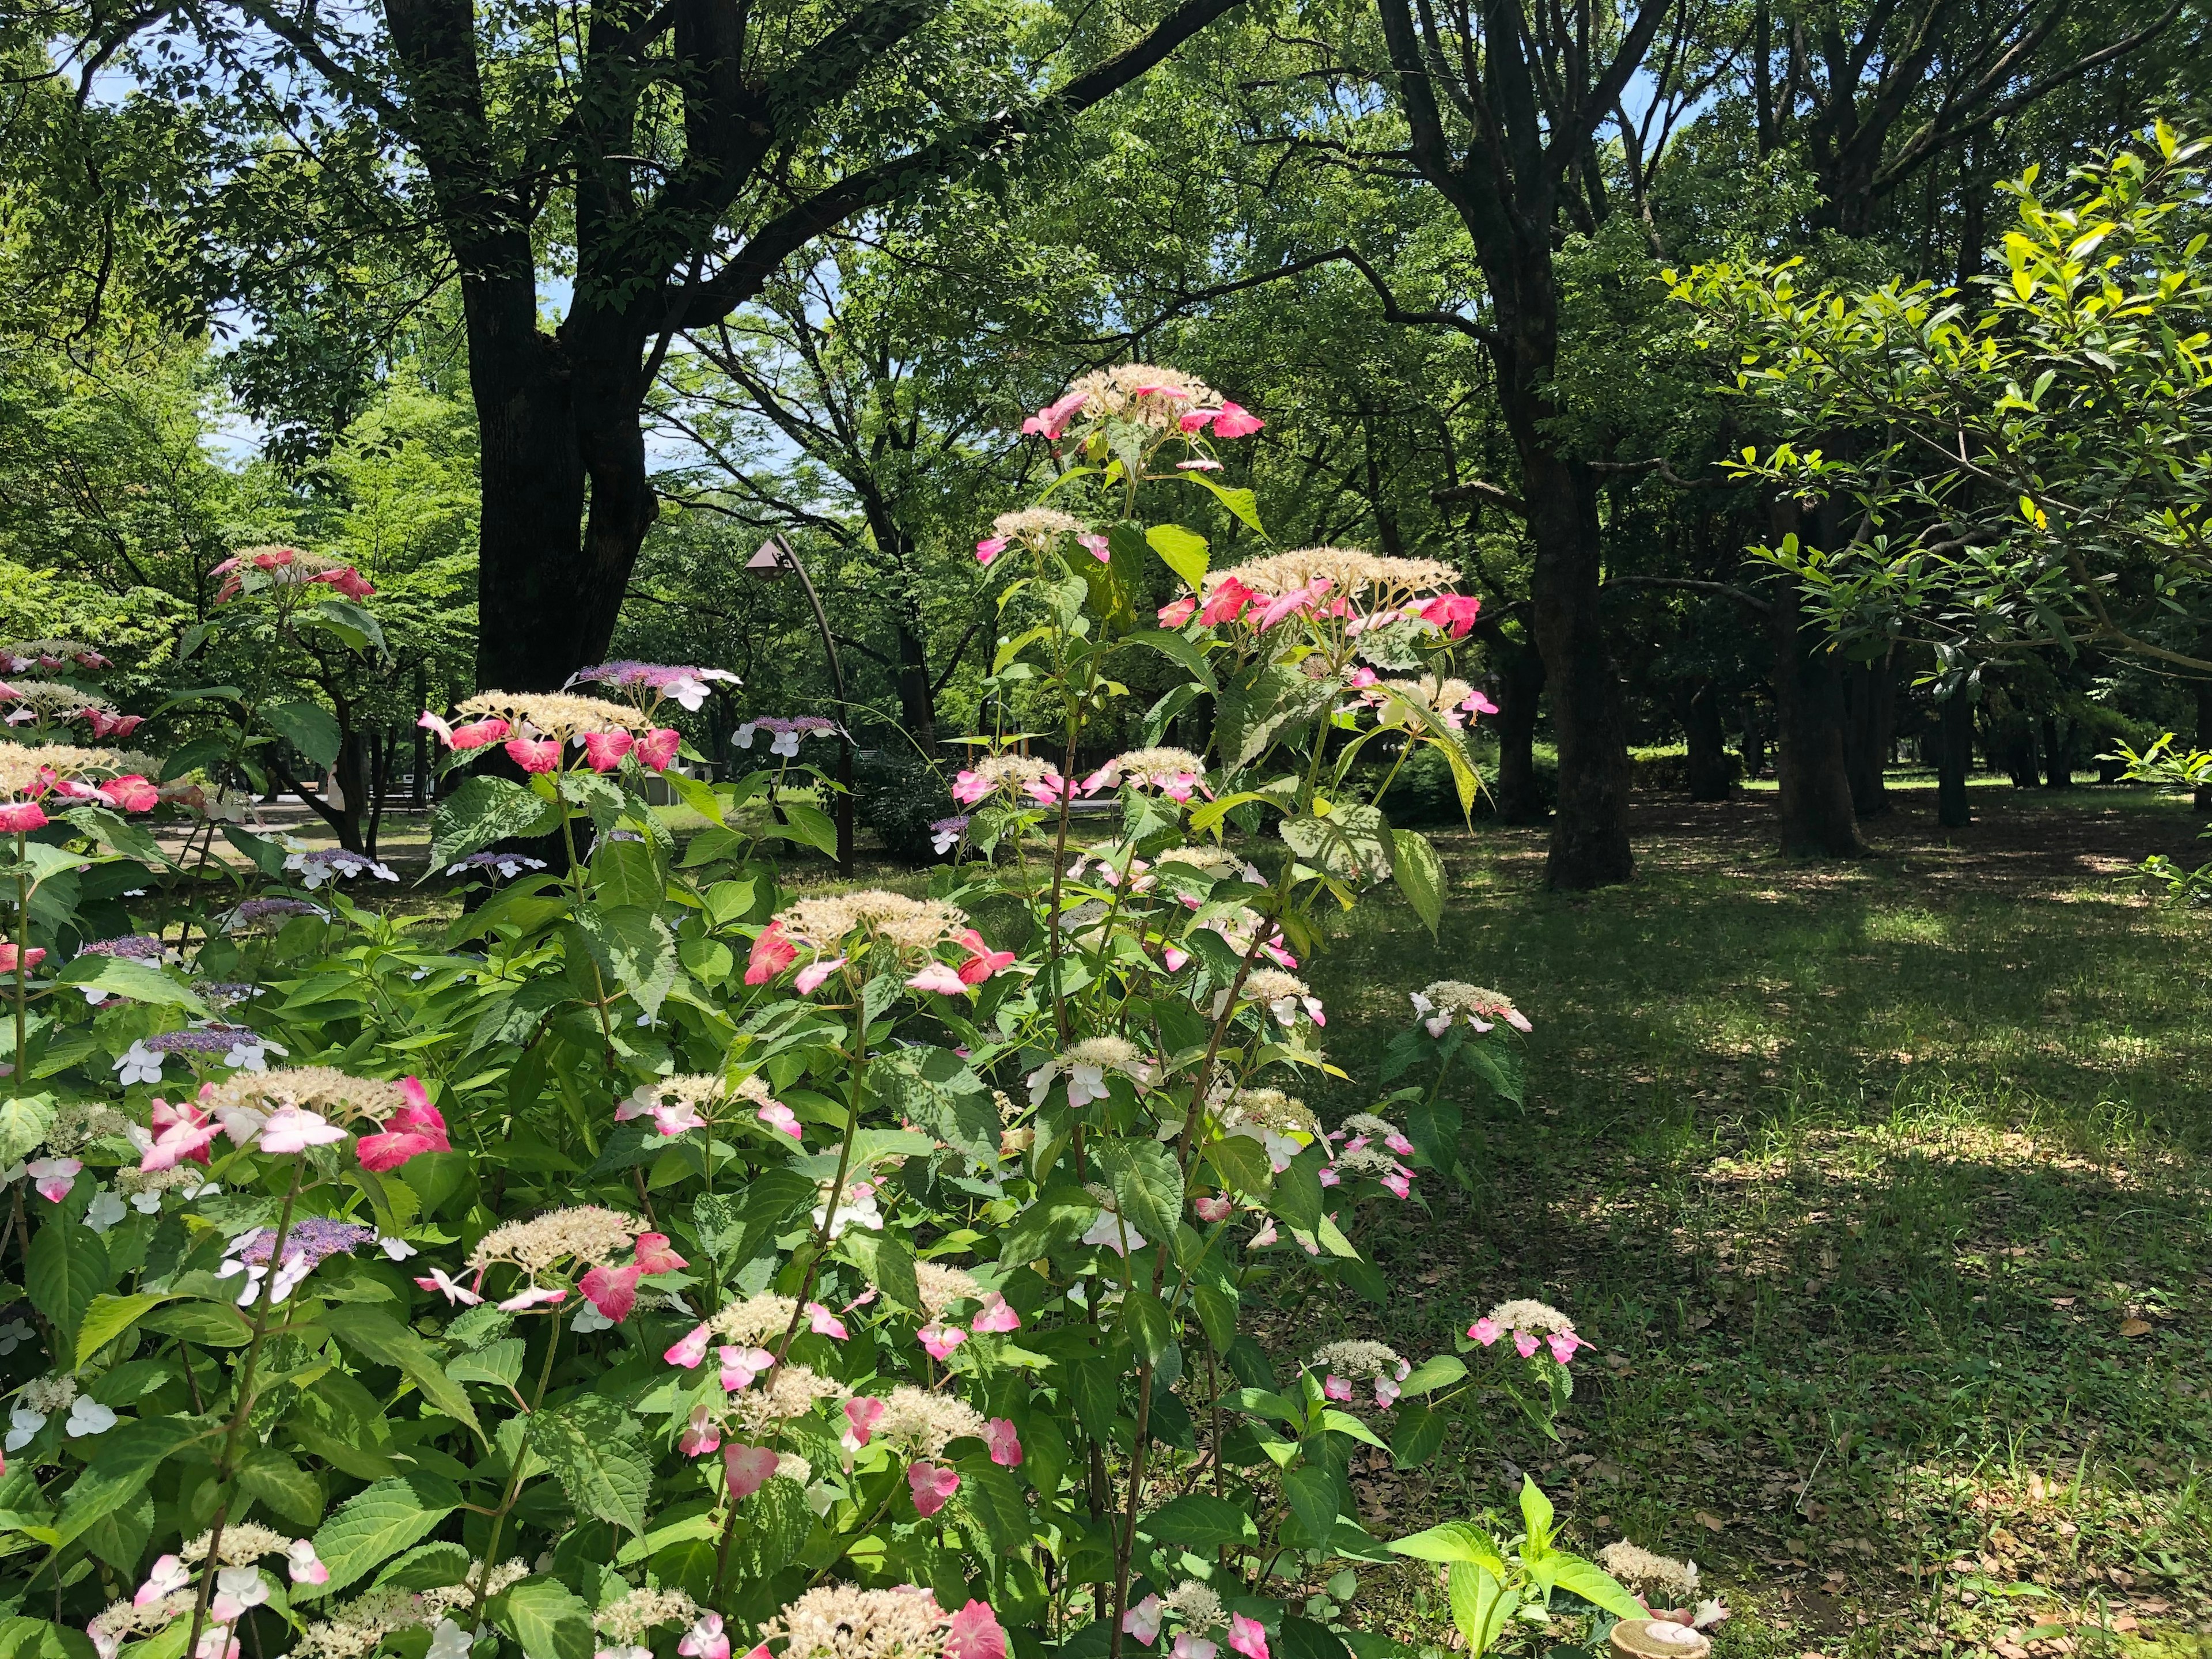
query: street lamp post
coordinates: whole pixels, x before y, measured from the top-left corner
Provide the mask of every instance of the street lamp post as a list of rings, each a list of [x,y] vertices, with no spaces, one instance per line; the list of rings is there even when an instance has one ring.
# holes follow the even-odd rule
[[[809,602],[824,647],[837,703],[840,749],[837,775],[840,789],[836,811],[838,871],[848,878],[853,872],[854,842],[853,793],[854,747],[848,727],[849,705],[839,658],[822,603],[797,554],[783,537],[776,534],[763,542],[744,568],[763,580],[777,580],[787,573],[796,575]]]

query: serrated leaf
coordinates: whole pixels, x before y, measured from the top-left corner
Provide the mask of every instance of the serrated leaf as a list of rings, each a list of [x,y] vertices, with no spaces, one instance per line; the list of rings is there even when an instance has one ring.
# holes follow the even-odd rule
[[[1398,829],[1390,830],[1393,855],[1392,868],[1398,887],[1434,939],[1437,937],[1443,914],[1447,878],[1442,861],[1432,843],[1417,830]]]
[[[416,1543],[461,1504],[461,1493],[449,1480],[417,1469],[374,1483],[347,1501],[315,1534],[316,1553],[331,1572],[328,1582],[320,1585],[298,1584],[291,1591],[295,1601],[331,1595]]]
[[[912,1252],[902,1240],[856,1227],[846,1231],[839,1246],[890,1302],[904,1310],[920,1310],[921,1300]]]
[[[335,1305],[325,1313],[323,1322],[343,1347],[364,1358],[399,1370],[431,1405],[483,1437],[483,1429],[464,1389],[449,1377],[422,1338],[375,1307],[356,1303]]]
[[[464,780],[453,794],[438,803],[434,811],[431,866],[440,869],[503,839],[542,835],[558,823],[558,808],[511,779],[476,774]]]
[[[641,1536],[644,1529],[644,1511],[651,1485],[651,1465],[635,1447],[636,1419],[611,1399],[587,1394],[533,1414],[526,1420],[526,1437],[531,1449],[544,1459],[578,1513],[602,1517]]]
[[[95,1297],[109,1289],[112,1279],[107,1253],[98,1234],[64,1215],[52,1215],[33,1233],[27,1255],[25,1284],[33,1302],[74,1352],[75,1339]]]
[[[1182,1218],[1185,1194],[1182,1174],[1170,1148],[1152,1139],[1116,1139],[1094,1142],[1099,1165],[1113,1191],[1118,1212],[1149,1240],[1163,1243],[1171,1237]]]
[[[1390,834],[1377,808],[1355,803],[1340,803],[1326,817],[1302,815],[1284,818],[1277,826],[1280,837],[1302,860],[1346,882],[1360,884],[1381,879],[1393,872],[1394,847]]]
[[[655,910],[641,906],[607,907],[587,905],[576,911],[574,920],[598,965],[631,996],[648,1018],[656,1018],[675,976],[678,964],[675,939],[667,924]]]
[[[262,720],[272,732],[303,756],[326,771],[336,764],[342,742],[341,728],[330,711],[315,703],[297,700],[265,706],[259,711]]]
[[[1178,525],[1164,524],[1147,527],[1144,540],[1194,594],[1200,591],[1209,566],[1209,545],[1205,537]]]
[[[1309,1543],[1316,1547],[1326,1544],[1339,1511],[1336,1478],[1329,1469],[1307,1462],[1284,1473],[1282,1481],[1286,1500]]]
[[[1202,650],[1178,633],[1159,629],[1143,629],[1129,633],[1124,643],[1141,646],[1155,651],[1182,666],[1209,694],[1218,690],[1217,679]]]
[[[52,1102],[33,1097],[11,1097],[0,1103],[0,1160],[9,1168],[21,1161],[45,1139],[56,1117],[56,1109]]]
[[[1401,1383],[1401,1395],[1407,1396],[1423,1395],[1461,1381],[1468,1374],[1465,1363],[1454,1355],[1444,1354],[1433,1357],[1417,1367]]]
[[[171,1416],[126,1419],[99,1437],[94,1456],[70,1488],[55,1523],[58,1548],[80,1536],[99,1519],[136,1498],[159,1466],[202,1431],[191,1419]]]
[[[107,956],[80,956],[58,975],[59,982],[76,988],[96,988],[153,1005],[178,1006],[204,1017],[209,1012],[204,1001],[186,986],[149,963]]]
[[[1258,1541],[1257,1529],[1244,1510],[1210,1493],[1194,1492],[1182,1495],[1139,1520],[1140,1529],[1155,1540],[1181,1543],[1206,1550],[1224,1546],[1238,1547]]]
[[[241,1490],[280,1517],[303,1531],[312,1530],[322,1519],[325,1496],[321,1484],[281,1450],[266,1445],[252,1449],[241,1461],[236,1475]]]
[[[870,1085],[877,1097],[897,1115],[986,1165],[997,1163],[1000,1122],[993,1093],[960,1057],[946,1048],[923,1046],[890,1050],[875,1058],[869,1073]]]
[[[556,1578],[532,1577],[513,1586],[503,1595],[501,1623],[515,1638],[526,1659],[590,1659],[596,1647],[589,1606]]]
[[[144,1314],[172,1298],[166,1295],[138,1293],[125,1296],[101,1294],[94,1297],[86,1310],[76,1334],[76,1364],[82,1368],[100,1349],[127,1330]]]

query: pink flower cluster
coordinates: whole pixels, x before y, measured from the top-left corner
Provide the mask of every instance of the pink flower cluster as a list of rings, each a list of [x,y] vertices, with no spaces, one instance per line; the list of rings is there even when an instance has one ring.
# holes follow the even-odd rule
[[[635,1242],[633,1262],[619,1267],[596,1266],[586,1273],[577,1287],[603,1317],[620,1324],[635,1307],[639,1282],[643,1276],[678,1271],[690,1264],[670,1247],[670,1241],[665,1234],[648,1232],[639,1235]]]
[[[217,604],[239,597],[249,570],[272,576],[281,571],[289,573],[289,580],[331,586],[349,600],[360,601],[373,596],[377,591],[355,567],[303,554],[290,546],[273,546],[234,556],[215,566],[210,574],[228,578],[216,597]]]
[[[37,787],[30,797],[0,803],[0,832],[27,834],[46,827],[51,821],[41,803],[49,795],[68,801],[106,806],[131,814],[149,811],[161,802],[158,787],[141,775],[126,775],[95,786],[77,779],[60,777],[51,767],[40,769]]]
[[[139,1142],[142,1171],[163,1171],[187,1160],[207,1165],[212,1142],[222,1133],[240,1146],[252,1140],[264,1153],[285,1156],[343,1139],[347,1132],[314,1112],[288,1103],[270,1113],[240,1104],[210,1109],[187,1102],[168,1103],[157,1097],[151,1103],[149,1130]],[[404,1103],[372,1133],[361,1136],[356,1151],[361,1166],[372,1173],[387,1173],[422,1153],[451,1152],[447,1124],[418,1079],[410,1076],[399,1082]],[[204,1103],[214,1091],[211,1085],[202,1087]]]
[[[1158,610],[1161,626],[1178,629],[1195,618],[1200,625],[1210,628],[1240,621],[1262,633],[1296,616],[1311,614],[1346,620],[1346,632],[1353,635],[1397,622],[1420,622],[1456,640],[1463,638],[1471,629],[1481,609],[1480,597],[1446,592],[1398,610],[1388,610],[1364,616],[1353,613],[1346,599],[1327,600],[1333,584],[1328,578],[1316,577],[1304,586],[1270,599],[1249,586],[1231,572],[1206,595],[1188,594]]]
[[[0,673],[20,673],[36,668],[50,672],[59,670],[71,661],[88,671],[97,671],[112,665],[111,660],[89,647],[68,657],[50,651],[25,654],[8,647],[0,647]]]
[[[955,934],[955,941],[969,954],[957,965],[933,959],[904,981],[907,989],[959,996],[1014,964],[1015,952],[993,950],[976,930],[969,927]],[[797,963],[799,949],[785,933],[781,921],[771,921],[754,940],[743,981],[749,985],[768,984]],[[846,965],[847,957],[817,957],[797,974],[793,988],[802,995],[811,994],[831,974]]]
[[[508,720],[494,716],[456,726],[426,709],[416,724],[438,736],[453,751],[473,750],[505,738],[504,750],[519,768],[530,775],[551,773],[560,768],[562,747],[559,738],[515,732]],[[603,774],[617,769],[625,758],[634,757],[649,770],[664,771],[675,761],[681,742],[681,733],[673,728],[654,728],[641,737],[626,731],[580,732],[575,740],[583,750],[586,766]]]
[[[1534,1358],[1540,1346],[1547,1346],[1553,1359],[1565,1366],[1581,1347],[1592,1346],[1570,1328],[1545,1334],[1540,1342],[1538,1334],[1526,1331],[1513,1332],[1516,1350],[1522,1358]],[[1504,1328],[1486,1316],[1479,1318],[1468,1328],[1467,1336],[1488,1348],[1505,1334]]]

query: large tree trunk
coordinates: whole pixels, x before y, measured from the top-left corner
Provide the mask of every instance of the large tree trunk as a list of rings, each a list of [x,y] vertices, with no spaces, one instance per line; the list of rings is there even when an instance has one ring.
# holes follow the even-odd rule
[[[901,607],[896,616],[897,684],[902,725],[923,757],[935,756],[934,698],[927,655],[927,640],[918,608],[910,599]]]
[[[1534,553],[1530,586],[1534,635],[1544,658],[1559,763],[1559,794],[1547,867],[1547,884],[1555,889],[1582,890],[1631,880],[1635,866],[1626,820],[1631,785],[1624,697],[1604,637],[1601,595],[1600,529],[1595,481],[1581,466],[1534,442],[1522,446],[1524,487]]]
[[[1966,783],[1972,760],[1972,712],[1963,684],[1939,703],[1938,792],[1938,822],[1944,828],[1963,828],[1972,822]]]
[[[1873,663],[1850,663],[1843,672],[1846,711],[1846,768],[1856,816],[1863,820],[1890,811],[1884,774],[1894,720],[1895,677],[1893,653]]]
[[[1543,657],[1534,646],[1506,639],[1501,632],[1492,635],[1492,647],[1499,669],[1498,690],[1499,712],[1495,723],[1500,750],[1494,793],[1499,819],[1504,823],[1520,825],[1542,823],[1549,812],[1538,787],[1534,767],[1533,742],[1546,676]]]
[[[1684,713],[1688,794],[1693,801],[1711,802],[1728,799],[1735,791],[1725,749],[1721,698],[1717,689],[1710,679],[1703,679],[1692,686]]]
[[[2196,716],[2195,743],[2199,750],[2212,749],[2212,678],[2196,681],[2195,692]],[[2193,793],[2193,809],[2201,811],[2212,811],[2212,783],[2199,785]],[[2212,647],[2212,639],[2200,642],[2198,655],[2205,655],[2209,647]]]
[[[1777,708],[1779,838],[1783,852],[1793,854],[1835,857],[1854,856],[1867,850],[1859,834],[1845,759],[1844,696],[1841,677],[1829,637],[1815,619],[1807,617],[1796,583],[1786,579],[1775,584],[1767,618],[1774,657],[1773,679]],[[1795,506],[1785,502],[1777,507],[1777,518],[1791,520],[1778,530],[1795,530]]]
[[[2071,769],[2065,750],[2059,718],[2055,711],[2046,711],[2040,718],[2039,723],[2044,764],[2044,788],[2053,790],[2069,789],[2072,787]]]

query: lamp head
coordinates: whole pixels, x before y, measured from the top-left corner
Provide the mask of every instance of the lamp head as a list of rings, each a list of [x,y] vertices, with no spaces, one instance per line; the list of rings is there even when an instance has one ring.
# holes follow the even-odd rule
[[[760,579],[772,580],[785,575],[790,568],[788,554],[777,538],[771,538],[763,543],[744,568],[748,573]]]

